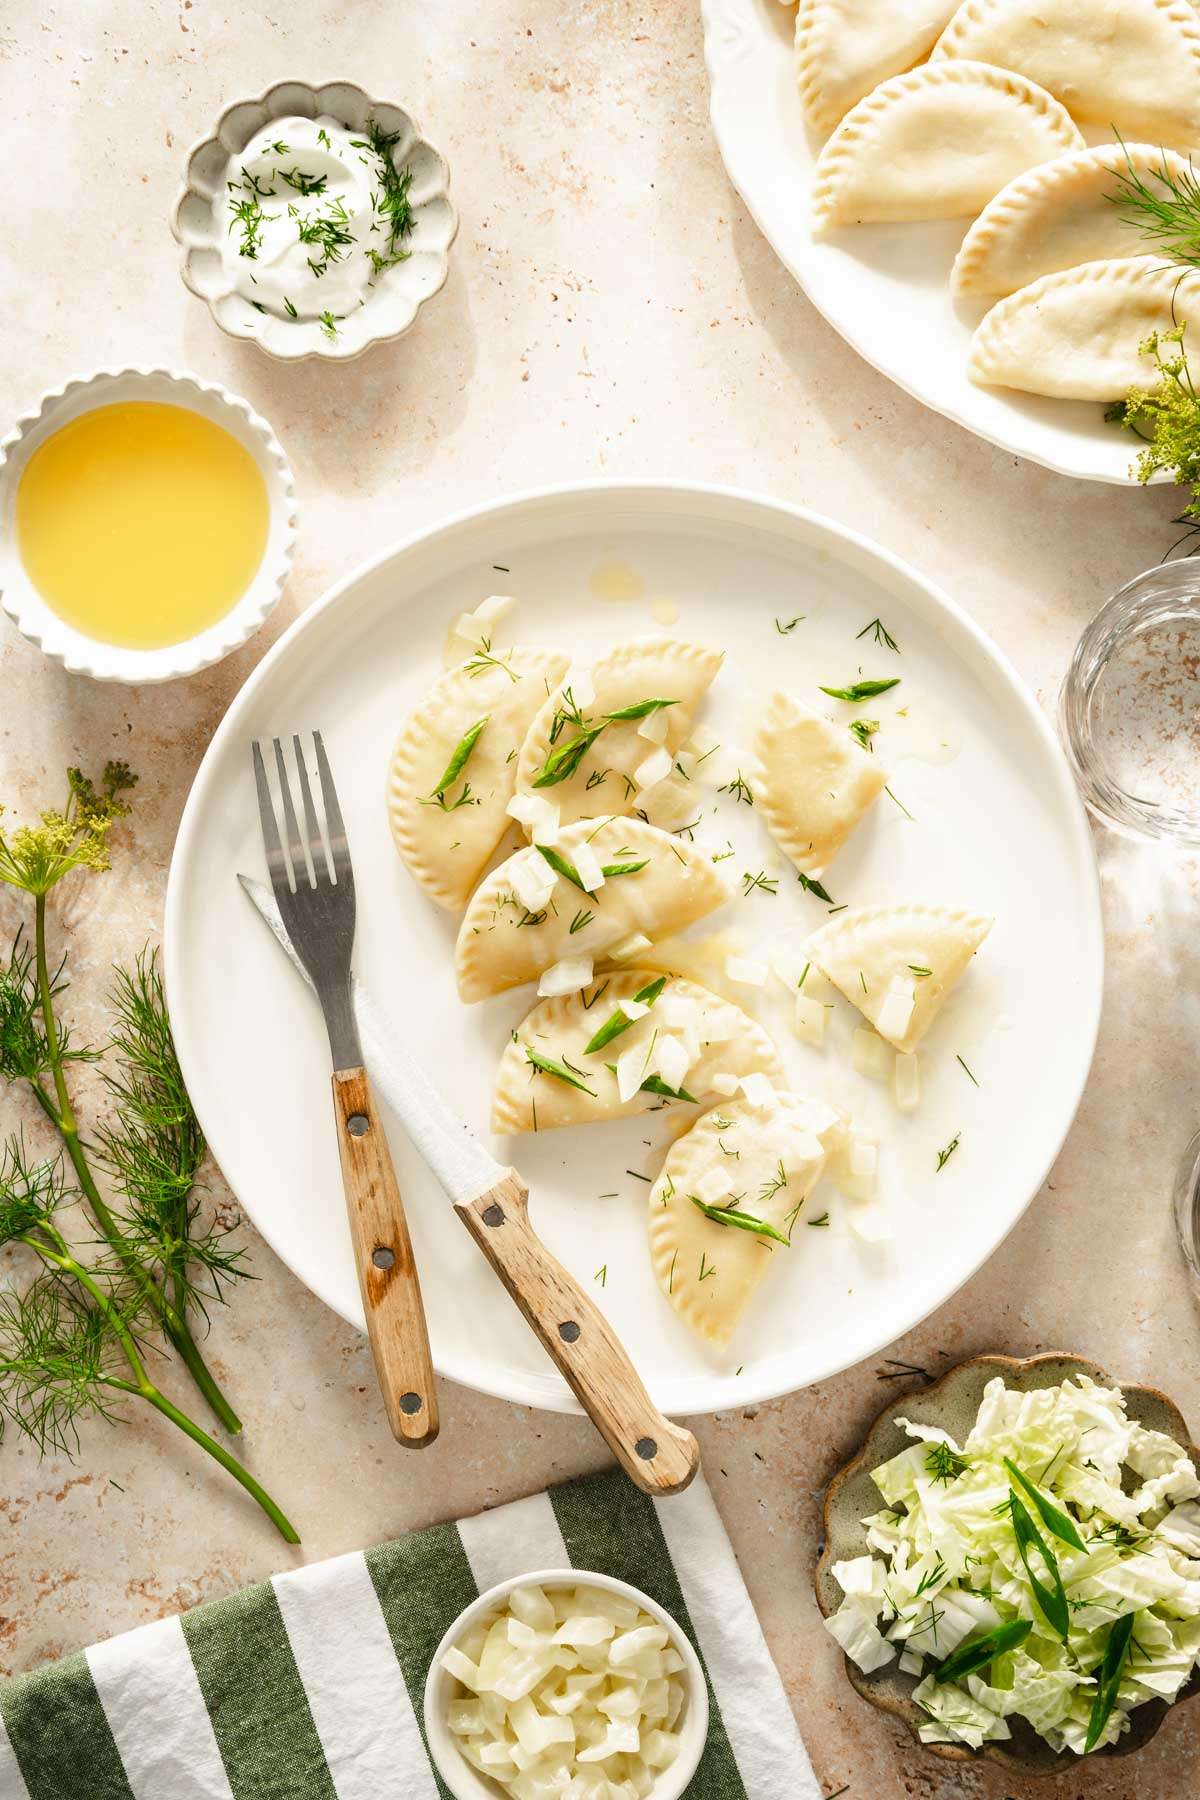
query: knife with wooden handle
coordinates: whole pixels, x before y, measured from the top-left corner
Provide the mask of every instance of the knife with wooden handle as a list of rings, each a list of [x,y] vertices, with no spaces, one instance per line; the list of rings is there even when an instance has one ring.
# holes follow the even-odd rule
[[[365,1060],[382,1095],[401,1120],[412,1142],[440,1183],[455,1210],[622,1467],[639,1488],[656,1497],[684,1489],[699,1469],[699,1449],[693,1434],[667,1420],[654,1405],[619,1338],[594,1301],[539,1239],[528,1217],[528,1189],[517,1172],[498,1163],[445,1104],[425,1074],[379,1024],[362,986],[354,981],[351,993]],[[308,981],[269,888],[241,874],[238,881],[299,974]]]

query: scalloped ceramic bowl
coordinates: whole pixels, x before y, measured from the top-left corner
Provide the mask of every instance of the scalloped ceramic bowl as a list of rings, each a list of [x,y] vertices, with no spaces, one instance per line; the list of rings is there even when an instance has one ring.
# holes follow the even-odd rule
[[[449,171],[445,159],[422,135],[411,115],[395,104],[375,100],[353,82],[337,81],[317,85],[287,80],[276,84],[259,97],[235,102],[222,113],[213,134],[193,147],[172,216],[172,231],[183,249],[182,277],[189,290],[206,302],[217,325],[230,337],[253,341],[269,355],[288,362],[317,356],[332,361],[350,361],[375,343],[396,340],[410,329],[422,304],[440,291],[448,275],[450,249],[459,223],[448,193]],[[310,118],[328,114],[352,130],[365,131],[372,118],[385,132],[402,134],[392,155],[398,167],[412,169],[410,196],[415,226],[404,244],[411,254],[376,277],[362,306],[344,316],[335,338],[327,338],[316,320],[293,320],[259,312],[234,289],[221,260],[221,229],[212,211],[214,198],[223,193],[228,159],[243,150],[253,135],[271,120],[298,115]]]
[[[862,1519],[882,1506],[870,1473],[912,1442],[895,1422],[898,1415],[943,1428],[960,1443],[972,1426],[987,1382],[999,1374],[1010,1388],[1023,1391],[1055,1385],[1079,1372],[1102,1384],[1122,1389],[1130,1416],[1150,1429],[1166,1433],[1188,1449],[1200,1473],[1200,1452],[1191,1446],[1186,1421],[1172,1402],[1156,1389],[1120,1383],[1089,1359],[1058,1353],[1020,1360],[999,1355],[979,1355],[955,1367],[926,1390],[900,1396],[878,1415],[857,1454],[829,1483],[824,1510],[825,1544],[817,1564],[815,1583],[817,1601],[823,1616],[829,1616],[841,1604],[842,1592],[831,1571],[834,1562],[869,1553]],[[1013,1718],[1011,1741],[986,1744],[980,1752],[955,1743],[921,1745],[931,1754],[956,1762],[992,1761],[1011,1774],[1038,1777],[1071,1773],[1081,1779],[1082,1759],[1070,1752],[1056,1753],[1020,1718]],[[871,1704],[901,1720],[919,1742],[918,1729],[925,1716],[911,1698],[918,1678],[902,1673],[895,1664],[867,1676],[846,1657],[845,1668],[852,1687]],[[1131,1728],[1117,1744],[1092,1753],[1088,1760],[1133,1754],[1154,1736],[1170,1708],[1166,1702],[1149,1701],[1131,1713]],[[1194,1676],[1175,1701],[1176,1706],[1200,1692],[1200,1675]]]
[[[298,518],[291,469],[271,426],[242,399],[221,386],[180,371],[146,367],[99,371],[72,380],[43,396],[37,408],[21,417],[0,443],[0,605],[23,634],[70,671],[103,680],[131,683],[155,682],[190,675],[220,660],[246,641],[263,623],[280,597],[290,566]],[[269,508],[268,535],[261,561],[247,589],[227,613],[203,631],[178,643],[147,650],[111,645],[82,633],[53,611],[28,577],[19,556],[14,521],[16,491],[24,468],[37,448],[68,422],[98,407],[130,401],[155,402],[189,408],[229,432],[252,456],[266,484]]]

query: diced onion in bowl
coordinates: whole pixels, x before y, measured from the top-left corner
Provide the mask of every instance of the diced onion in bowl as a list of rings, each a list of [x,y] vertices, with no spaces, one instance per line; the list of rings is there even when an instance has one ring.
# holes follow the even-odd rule
[[[442,1666],[461,1689],[446,1700],[444,1720],[466,1761],[517,1800],[643,1800],[653,1792],[658,1775],[677,1759],[687,1700],[683,1664],[664,1625],[627,1597],[607,1590],[582,1585],[572,1588],[518,1587],[442,1657]],[[511,1641],[514,1624],[523,1643]]]

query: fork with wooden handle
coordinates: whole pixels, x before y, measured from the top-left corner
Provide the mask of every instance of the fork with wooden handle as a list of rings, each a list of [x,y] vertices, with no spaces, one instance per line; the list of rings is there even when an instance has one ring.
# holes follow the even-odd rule
[[[262,832],[275,902],[293,952],[319,998],[328,1034],[333,1065],[332,1088],[343,1182],[361,1295],[376,1372],[392,1433],[401,1444],[419,1449],[435,1440],[439,1427],[438,1406],[418,1273],[387,1141],[368,1083],[351,996],[351,959],[357,918],[354,879],[342,815],[320,732],[312,733],[326,828],[322,832],[300,738],[293,737],[293,755],[305,824],[299,825],[282,741],[273,739],[275,769],[284,826],[281,834],[260,743],[252,751]]]
[[[622,1467],[639,1488],[658,1497],[684,1489],[699,1467],[699,1450],[693,1434],[669,1422],[654,1405],[619,1338],[597,1306],[536,1235],[528,1215],[528,1188],[515,1170],[501,1166],[453,1114],[420,1067],[379,1022],[363,989],[352,980],[353,1005],[368,1060],[382,1093],[458,1214]],[[263,885],[242,875],[238,880],[298,972],[309,979],[271,895]]]

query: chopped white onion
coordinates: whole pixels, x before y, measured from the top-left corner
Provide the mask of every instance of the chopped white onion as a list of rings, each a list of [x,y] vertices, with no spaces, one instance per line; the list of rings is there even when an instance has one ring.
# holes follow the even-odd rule
[[[604,885],[605,879],[599,859],[589,843],[583,841],[576,847],[573,860],[575,869],[586,890],[590,893],[594,892]]]
[[[731,954],[725,961],[725,973],[729,980],[742,985],[761,987],[765,986],[768,973],[767,963],[759,960]]]
[[[766,1110],[773,1107],[777,1100],[776,1090],[767,1076],[758,1070],[740,1078],[739,1084],[746,1101],[757,1110]]]
[[[797,993],[795,998],[793,1027],[795,1034],[801,1041],[814,1045],[823,1044],[828,1014],[825,1006],[801,993]]]
[[[642,1045],[631,1045],[618,1055],[616,1066],[619,1098],[622,1104],[628,1103],[639,1091],[646,1074],[646,1051]]]
[[[608,954],[612,961],[627,961],[642,954],[646,950],[652,947],[650,939],[641,933],[633,933],[612,947]]]
[[[707,1171],[696,1184],[697,1197],[707,1204],[718,1204],[733,1192],[732,1182],[727,1171],[721,1168],[714,1168]]]
[[[541,974],[537,989],[538,997],[557,997],[576,993],[590,984],[593,978],[593,958],[581,957],[565,958],[552,965]]]
[[[722,1097],[731,1098],[739,1091],[739,1078],[731,1073],[724,1071],[716,1071],[710,1076],[708,1085],[713,1092]]]
[[[682,1663],[664,1627],[635,1604],[609,1591],[581,1587],[564,1590],[532,1589],[530,1602],[507,1596],[505,1607],[491,1621],[470,1629],[442,1661],[458,1683],[460,1670],[479,1675],[480,1690],[450,1694],[445,1719],[467,1761],[516,1800],[649,1800],[659,1773],[678,1756],[680,1722],[687,1706]],[[535,1664],[532,1649],[511,1643],[511,1624],[551,1645]],[[464,1645],[476,1650],[481,1664],[465,1654]]]
[[[658,745],[665,745],[668,733],[668,708],[658,708],[641,719],[637,726],[637,735],[648,742]]]
[[[849,1138],[843,1158],[844,1171],[841,1184],[847,1194],[864,1201],[874,1198],[877,1189],[878,1167],[878,1146],[873,1140],[852,1131]]]
[[[660,1033],[655,1045],[654,1060],[655,1070],[665,1084],[675,1090],[681,1087],[691,1065],[692,1060],[683,1041],[678,1037]]]
[[[891,1070],[892,1052],[886,1042],[873,1030],[867,1027],[855,1029],[852,1039],[852,1065],[857,1072],[873,1079],[886,1079]]]
[[[474,610],[465,612],[457,617],[446,640],[444,659],[446,667],[455,667],[480,648],[484,639],[495,641],[500,625],[515,605],[513,596],[494,595],[486,598]]]
[[[877,1030],[881,1036],[894,1042],[903,1039],[909,1028],[915,1005],[914,985],[910,983],[894,983],[885,996],[877,1020]]]
[[[893,1085],[895,1103],[900,1110],[911,1111],[918,1106],[920,1098],[920,1083],[919,1060],[917,1054],[897,1052],[895,1058]]]
[[[633,780],[639,790],[652,787],[670,775],[673,766],[670,752],[660,746],[633,770]]]
[[[506,807],[507,814],[515,819],[527,830],[535,845],[543,844],[551,848],[557,841],[560,828],[560,809],[558,804],[538,795],[515,794]]]
[[[636,1021],[646,1015],[650,1010],[649,1004],[631,997],[619,1002],[619,1007],[624,1016],[631,1021]]]
[[[510,880],[516,900],[529,912],[536,913],[545,908],[552,894],[558,878],[556,873],[536,849],[530,849],[513,858],[510,865]]]

